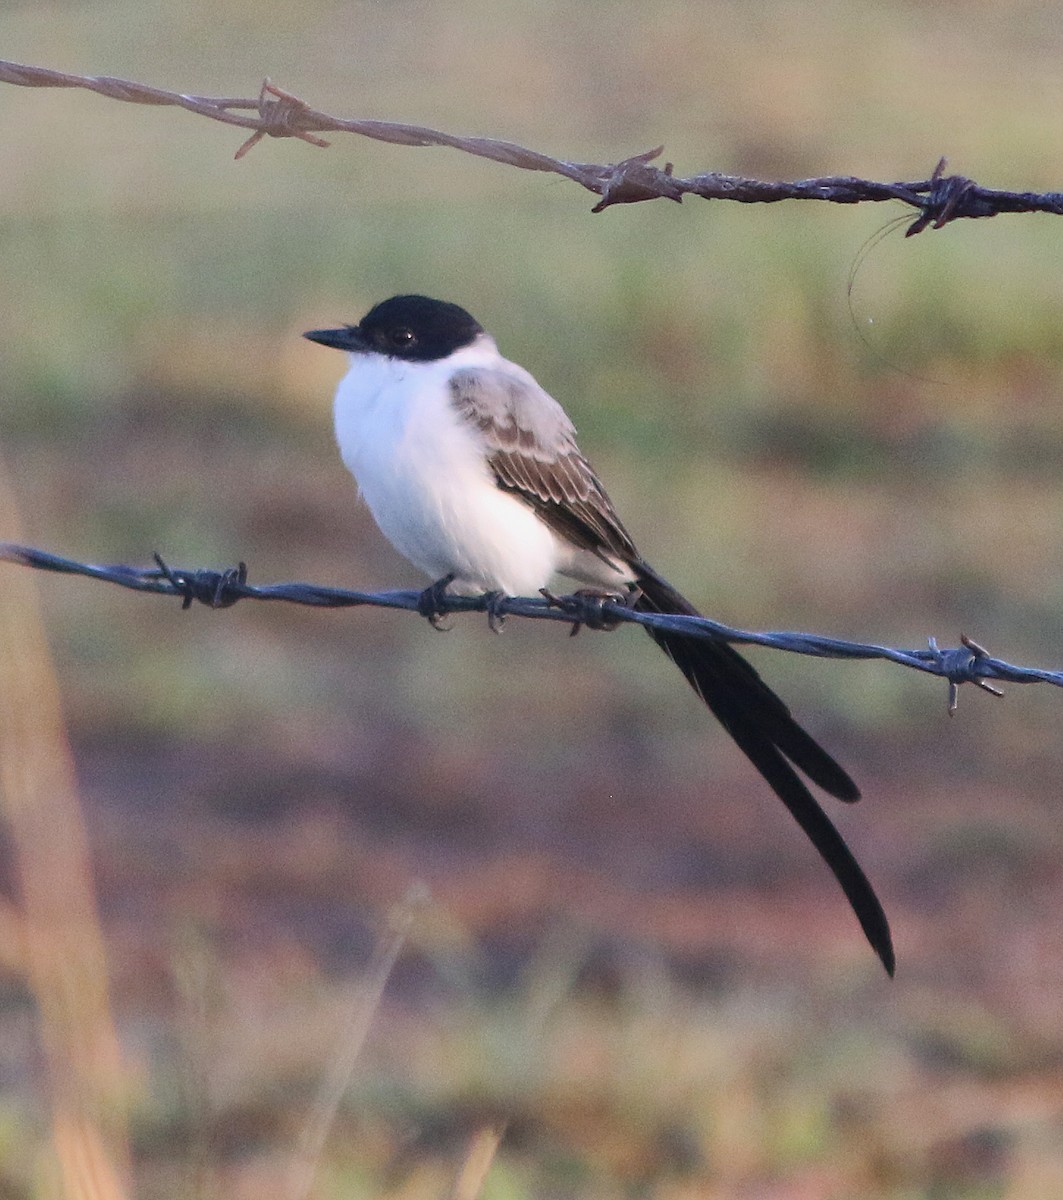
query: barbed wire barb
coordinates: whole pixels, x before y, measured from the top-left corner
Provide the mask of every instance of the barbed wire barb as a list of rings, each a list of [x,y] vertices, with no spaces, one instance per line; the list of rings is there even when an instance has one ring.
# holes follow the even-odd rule
[[[984,647],[963,633],[960,646],[942,649],[931,636],[925,649],[898,648],[790,631],[747,631],[708,618],[643,612],[599,596],[557,595],[544,589],[540,597],[506,597],[493,592],[478,596],[460,596],[441,591],[432,597],[435,616],[469,612],[486,613],[492,629],[501,629],[501,619],[510,616],[565,622],[575,631],[582,627],[610,632],[625,622],[743,645],[755,645],[813,657],[855,660],[883,660],[945,679],[949,684],[948,712],[956,712],[959,685],[969,682],[999,698],[1003,693],[988,682],[1043,683],[1063,688],[1063,671],[1018,666],[992,656]],[[131,590],[180,598],[184,610],[197,603],[213,609],[224,609],[243,599],[282,602],[321,608],[376,607],[399,609],[425,615],[424,591],[402,590],[373,593],[299,582],[256,585],[249,583],[246,563],[225,570],[173,568],[156,553],[153,568],[84,563],[29,546],[0,541],[0,560],[41,570],[100,579]]]
[[[946,175],[943,157],[928,178],[909,182],[882,183],[845,175],[771,182],[707,171],[686,178],[673,175],[673,164],[654,165],[664,146],[625,157],[614,163],[594,164],[559,159],[505,140],[451,134],[423,126],[369,119],[343,119],[321,112],[266,78],[256,98],[210,97],[177,92],[114,77],[77,75],[0,59],[0,82],[23,87],[83,88],[118,101],[157,106],[176,106],[210,119],[253,130],[234,155],[239,160],[266,137],[295,138],[322,149],[329,145],[318,133],[343,132],[399,145],[445,147],[517,168],[559,174],[601,197],[591,210],[597,214],[614,205],[665,199],[681,202],[685,195],[747,203],[767,203],[803,199],[845,204],[899,200],[919,213],[907,229],[907,236],[942,227],[956,220],[984,218],[1007,212],[1042,212],[1063,214],[1063,193],[1013,192],[986,188],[961,175]]]

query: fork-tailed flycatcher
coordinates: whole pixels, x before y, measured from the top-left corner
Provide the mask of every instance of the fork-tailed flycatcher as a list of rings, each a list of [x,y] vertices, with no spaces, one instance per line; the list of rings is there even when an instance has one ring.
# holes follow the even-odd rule
[[[536,595],[557,572],[599,589],[631,594],[636,610],[697,616],[695,608],[644,560],[595,473],[577,446],[574,426],[560,405],[523,368],[501,356],[491,336],[460,306],[416,295],[402,295],[378,304],[357,324],[305,333],[309,340],[349,352],[350,367],[335,396],[335,429],[340,451],[380,529],[398,551],[430,577],[460,594]],[[793,815],[836,876],[869,941],[891,975],[895,958],[886,916],[866,876],[798,772],[841,801],[857,801],[860,792],[845,770],[805,731],[747,661],[727,643],[650,628],[650,633]]]

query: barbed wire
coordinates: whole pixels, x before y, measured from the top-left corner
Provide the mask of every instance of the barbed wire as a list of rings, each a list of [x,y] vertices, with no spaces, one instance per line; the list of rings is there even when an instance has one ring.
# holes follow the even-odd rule
[[[446,147],[522,169],[562,175],[602,198],[591,211],[600,212],[611,206],[665,198],[678,202],[686,195],[748,203],[769,203],[800,199],[849,204],[898,200],[919,212],[905,233],[908,237],[929,228],[939,229],[955,220],[987,217],[1007,212],[1063,213],[1063,193],[1014,192],[982,187],[964,176],[945,174],[946,160],[942,157],[929,177],[919,181],[884,183],[848,176],[830,176],[793,181],[765,181],[708,171],[684,178],[673,175],[673,164],[652,165],[664,153],[663,145],[610,164],[591,164],[555,158],[506,140],[455,135],[423,126],[368,119],[343,119],[315,110],[303,100],[265,79],[257,98],[210,97],[176,92],[110,76],[83,76],[0,59],[0,82],[26,87],[81,88],[124,102],[158,106],[173,106],[253,132],[235,153],[238,160],[265,137],[299,139],[323,149],[330,144],[317,134],[340,131],[399,145]]]
[[[884,660],[945,679],[949,684],[948,705],[950,714],[956,711],[959,686],[968,682],[998,697],[1003,694],[989,682],[1044,683],[1063,688],[1063,672],[1014,665],[992,656],[983,646],[962,634],[960,646],[941,649],[932,636],[925,649],[898,648],[789,631],[747,631],[707,618],[636,611],[618,600],[583,594],[559,596],[544,590],[540,597],[468,596],[433,593],[432,614],[487,613],[492,629],[498,629],[506,616],[566,622],[574,634],[584,627],[610,631],[627,622],[742,645],[757,645],[808,656],[852,660]],[[246,564],[225,570],[172,568],[156,554],[154,568],[84,563],[29,546],[0,541],[0,560],[42,570],[100,579],[131,590],[180,598],[184,610],[196,603],[215,609],[228,608],[241,599],[284,602],[313,607],[336,608],[367,606],[414,611],[426,616],[424,591],[402,590],[373,593],[298,582],[255,585],[248,582]]]

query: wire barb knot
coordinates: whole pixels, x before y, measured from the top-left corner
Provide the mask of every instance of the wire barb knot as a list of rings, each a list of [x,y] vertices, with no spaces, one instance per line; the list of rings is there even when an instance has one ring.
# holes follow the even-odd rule
[[[230,607],[245,596],[244,588],[247,582],[247,564],[241,561],[237,567],[219,571],[208,569],[189,571],[172,569],[156,552],[153,556],[161,573],[182,598],[182,610],[188,610],[195,600],[213,609]]]
[[[986,661],[992,657],[985,648],[965,634],[961,634],[961,647],[940,650],[934,638],[929,638],[929,646],[935,657],[943,676],[948,682],[948,711],[950,716],[954,715],[958,707],[958,693],[960,685],[969,683],[1001,699],[1005,693],[988,683],[984,676]]]
[[[921,213],[905,232],[906,238],[918,234],[928,227],[940,229],[955,219],[994,216],[1000,210],[978,194],[978,188],[974,181],[964,176],[943,174],[948,161],[943,156],[936,166],[930,180],[931,185],[920,206]]]
[[[592,213],[598,213],[615,204],[635,203],[656,198],[667,198],[681,203],[683,191],[672,179],[673,163],[666,163],[663,169],[650,165],[664,150],[663,145],[643,153],[629,157],[612,166],[601,185],[601,200],[591,209]]]
[[[257,102],[258,113],[263,125],[258,129],[242,144],[234,155],[235,160],[242,158],[266,136],[278,138],[295,137],[321,148],[328,148],[329,142],[310,133],[306,126],[318,115],[302,99],[274,85],[267,76],[263,82]]]

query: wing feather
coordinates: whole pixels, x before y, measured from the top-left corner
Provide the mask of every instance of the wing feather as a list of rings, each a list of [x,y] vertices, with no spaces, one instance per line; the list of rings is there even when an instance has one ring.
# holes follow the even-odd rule
[[[553,528],[576,545],[606,558],[618,557],[632,563],[640,558],[607,493],[576,444],[574,427],[562,407],[529,376],[516,370],[470,368],[455,373],[450,382],[452,404],[459,415],[477,428],[482,435],[489,464],[501,488],[519,495]]]

